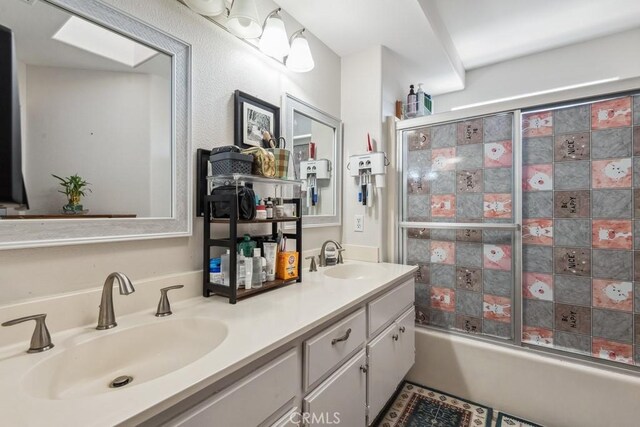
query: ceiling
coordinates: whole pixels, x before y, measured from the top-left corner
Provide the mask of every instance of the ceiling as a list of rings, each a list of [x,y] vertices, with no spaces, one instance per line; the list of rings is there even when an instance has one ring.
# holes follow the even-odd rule
[[[440,94],[464,88],[465,71],[522,56],[640,27],[640,0],[538,0],[534,1],[510,0],[275,0],[284,10],[303,25],[341,57],[350,55],[376,45],[386,46],[413,71],[412,81],[423,82],[432,94]]]

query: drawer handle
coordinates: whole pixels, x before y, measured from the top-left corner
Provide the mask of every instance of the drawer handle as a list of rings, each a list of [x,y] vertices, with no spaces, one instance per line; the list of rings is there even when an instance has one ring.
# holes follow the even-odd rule
[[[332,339],[331,344],[334,345],[339,342],[345,341],[348,340],[349,337],[351,332],[351,328],[349,328],[345,333],[344,335],[338,338],[336,338]]]
[[[365,365],[361,365],[360,367],[360,371],[363,373],[367,373],[368,371],[368,367]]]
[[[406,329],[404,326],[401,326],[399,329],[399,330],[401,333],[405,333]]]
[[[398,334],[394,334],[392,337],[392,338],[394,341],[398,341],[399,337],[399,335]]]

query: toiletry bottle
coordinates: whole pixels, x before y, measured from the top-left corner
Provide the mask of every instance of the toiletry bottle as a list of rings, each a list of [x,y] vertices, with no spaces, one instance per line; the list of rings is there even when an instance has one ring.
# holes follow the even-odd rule
[[[210,258],[209,273],[209,280],[211,283],[220,284],[221,282],[221,258]]]
[[[230,250],[227,250],[226,253],[221,255],[220,269],[221,277],[221,284],[225,286],[230,286],[229,273]]]
[[[256,207],[256,219],[261,220],[266,220],[267,218],[267,214],[266,207],[263,200],[261,203],[257,206]]]
[[[256,247],[253,251],[252,268],[252,282],[251,286],[254,288],[261,288],[263,283],[262,276],[262,264],[261,249]]]
[[[407,97],[406,113],[408,117],[413,117],[415,116],[416,108],[416,102],[417,100],[416,95],[414,91],[414,85],[410,85],[410,91]]]
[[[245,266],[245,289],[251,289],[253,285],[253,257],[246,257],[244,258]]]
[[[417,100],[416,105],[416,116],[424,116],[425,114],[425,94],[422,88],[422,83],[419,83],[417,92],[416,97]]]
[[[273,203],[271,199],[272,198],[268,198],[266,206],[266,211],[267,219],[273,219]]]
[[[236,280],[236,284],[237,288],[245,287],[245,278],[246,274],[245,265],[245,258],[242,253],[242,251],[239,251],[237,257]]]
[[[253,250],[256,246],[257,245],[255,241],[251,240],[251,236],[248,234],[244,234],[243,240],[238,246],[239,249],[242,253],[244,257],[252,257],[253,255]]]

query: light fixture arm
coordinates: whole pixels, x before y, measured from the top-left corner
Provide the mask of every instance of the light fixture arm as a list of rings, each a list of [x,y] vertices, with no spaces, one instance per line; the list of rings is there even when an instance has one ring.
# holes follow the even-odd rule
[[[303,28],[293,33],[290,38],[290,44],[292,43],[294,39],[303,34],[306,30],[306,28]]]
[[[263,32],[265,28],[268,21],[271,17],[279,15],[279,13],[283,10],[279,7],[269,13],[266,17],[263,23],[263,27],[262,25],[263,30]]]

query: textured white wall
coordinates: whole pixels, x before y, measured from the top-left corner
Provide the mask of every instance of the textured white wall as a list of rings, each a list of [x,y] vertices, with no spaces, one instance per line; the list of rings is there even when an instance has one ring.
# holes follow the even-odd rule
[[[309,33],[308,37],[316,64],[314,71],[302,74],[291,73],[283,66],[193,12],[175,0],[138,1],[134,0],[107,0],[108,3],[192,45],[192,139],[194,162],[196,148],[209,148],[233,143],[233,90],[238,89],[280,106],[282,95],[287,92],[336,117],[340,117],[340,58]],[[23,299],[100,286],[111,271],[123,271],[135,281],[161,275],[201,269],[202,220],[197,218],[194,222],[194,235],[190,238],[182,238],[5,251],[0,252],[0,305]],[[304,248],[318,248],[326,238],[339,239],[342,230],[338,227],[304,230]],[[296,31],[296,27],[290,24],[288,31]]]

